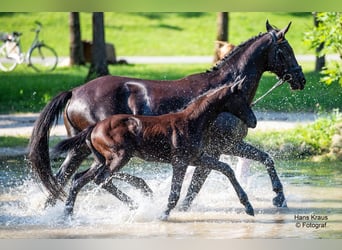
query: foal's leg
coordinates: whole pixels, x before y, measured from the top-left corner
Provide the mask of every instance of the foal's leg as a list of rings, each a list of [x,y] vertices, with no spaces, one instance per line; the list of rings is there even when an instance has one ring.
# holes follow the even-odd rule
[[[90,153],[90,151],[86,148],[81,148],[83,149],[73,150],[69,151],[66,158],[56,174],[56,177],[61,186],[64,187],[69,179],[75,172],[81,164]],[[151,189],[143,179],[126,173],[120,173],[118,172],[114,174],[113,178],[124,181],[130,184],[136,188],[141,190],[145,196],[152,197],[153,193],[152,189]],[[45,207],[52,206],[56,204],[57,199],[50,195],[46,200]],[[119,189],[116,193],[122,193]],[[113,192],[113,195],[115,195],[115,192]],[[116,187],[112,187],[113,189]]]
[[[110,173],[107,168],[105,170],[96,176],[94,181],[95,183],[103,188],[113,195],[128,206],[129,208],[133,210],[138,208],[138,204],[131,198],[120,190],[111,182],[112,178],[110,178]]]
[[[72,215],[74,206],[78,192],[82,189],[81,188],[92,180],[93,180],[95,176],[98,172],[101,165],[101,164],[94,162],[92,166],[87,170],[81,173],[76,174],[73,180],[72,181],[68,197],[66,201],[65,209],[64,213],[67,217],[68,216]]]
[[[152,190],[143,179],[123,172],[116,172],[113,174],[113,178],[124,181],[128,183],[141,190],[145,196],[150,197],[154,196],[153,195],[153,191]]]
[[[134,209],[138,208],[138,204],[133,201],[135,200],[132,199],[127,195],[121,191],[111,182],[112,178],[116,171],[118,171],[124,166],[128,163],[131,157],[127,152],[127,150],[123,149],[120,150],[112,152],[112,158],[110,161],[110,165],[107,167],[101,172],[96,175],[95,180],[94,180],[97,185],[99,185],[106,190],[112,194],[116,197],[121,201],[128,205],[130,209]]]
[[[168,201],[167,209],[166,209],[161,217],[162,220],[167,220],[171,211],[176,205],[179,199],[180,195],[181,189],[185,175],[187,168],[188,164],[181,163],[177,162],[179,163],[173,163],[173,171],[171,187],[169,196]]]
[[[187,211],[190,207],[193,201],[198,194],[204,183],[211,171],[211,169],[200,167],[196,167],[193,174],[187,193],[184,199],[180,208],[183,211]]]
[[[227,176],[230,181],[232,184],[239,198],[240,202],[244,205],[246,213],[250,215],[254,216],[254,210],[249,201],[247,195],[240,185],[235,176],[234,172],[230,167],[228,164],[222,162],[217,159],[210,156],[206,154],[202,154],[202,155],[199,160],[199,165],[207,167],[211,169],[216,170],[222,173],[226,176]]]
[[[286,200],[284,195],[283,188],[282,184],[277,174],[272,157],[268,154],[266,152],[262,151],[251,145],[242,141],[234,146],[231,152],[233,155],[257,161],[265,165],[267,172],[269,175],[271,180],[272,186],[273,191],[276,193],[276,197],[273,198],[273,202],[274,206],[281,207],[287,207]]]

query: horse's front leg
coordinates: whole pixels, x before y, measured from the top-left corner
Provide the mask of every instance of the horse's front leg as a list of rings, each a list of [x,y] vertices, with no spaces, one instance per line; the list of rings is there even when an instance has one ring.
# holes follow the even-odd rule
[[[225,175],[229,179],[235,190],[239,198],[240,202],[244,205],[246,213],[252,216],[254,216],[254,210],[248,199],[248,197],[236,178],[234,172],[229,165],[220,161],[219,160],[204,153],[199,157],[198,162],[201,166],[207,167],[214,170],[218,171]]]
[[[274,206],[281,207],[287,207],[286,200],[284,195],[283,188],[282,184],[277,174],[272,157],[267,153],[258,149],[249,144],[242,141],[234,145],[236,146],[232,148],[230,153],[236,156],[254,160],[260,162],[265,165],[268,174],[269,174],[271,181],[273,190],[276,194],[276,197],[273,198],[273,202]]]
[[[168,201],[167,209],[166,209],[161,217],[162,220],[167,220],[171,211],[176,205],[179,199],[180,195],[181,189],[185,175],[187,168],[188,164],[184,162],[176,160],[172,163],[173,169],[172,180],[170,192],[169,196]]]

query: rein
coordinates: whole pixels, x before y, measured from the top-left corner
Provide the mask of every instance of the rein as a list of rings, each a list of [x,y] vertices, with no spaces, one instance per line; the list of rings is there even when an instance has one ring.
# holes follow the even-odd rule
[[[269,94],[275,89],[280,86],[287,81],[285,79],[281,79],[272,87],[263,95],[257,99],[253,102],[251,103],[251,107],[255,105],[261,100]]]

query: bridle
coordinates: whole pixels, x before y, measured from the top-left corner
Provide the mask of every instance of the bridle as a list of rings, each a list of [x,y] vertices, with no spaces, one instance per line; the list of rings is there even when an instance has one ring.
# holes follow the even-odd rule
[[[291,81],[293,77],[292,77],[295,72],[303,70],[302,69],[302,67],[298,65],[287,69],[285,69],[282,76],[280,78],[279,76],[279,81],[274,84],[266,93],[251,103],[251,106],[254,106],[258,102],[269,94],[275,89],[280,86],[284,83],[288,81]],[[278,42],[278,39],[276,35],[276,31],[272,31],[268,33],[271,35],[274,44],[275,43],[276,44],[274,50],[275,55],[273,56],[276,58],[278,58],[277,53],[281,53],[281,49],[279,49],[279,45],[283,44],[288,42],[285,40]]]

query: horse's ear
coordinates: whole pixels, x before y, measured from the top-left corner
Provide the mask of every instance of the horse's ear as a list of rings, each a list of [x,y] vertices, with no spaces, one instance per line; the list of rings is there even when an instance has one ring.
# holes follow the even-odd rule
[[[266,20],[266,28],[267,32],[269,32],[275,29],[273,27],[272,24],[271,26],[268,20]]]
[[[280,41],[284,39],[285,38],[285,34],[286,34],[290,27],[292,22],[288,22],[290,23],[284,28],[278,32],[277,33],[277,37],[278,41]]]

